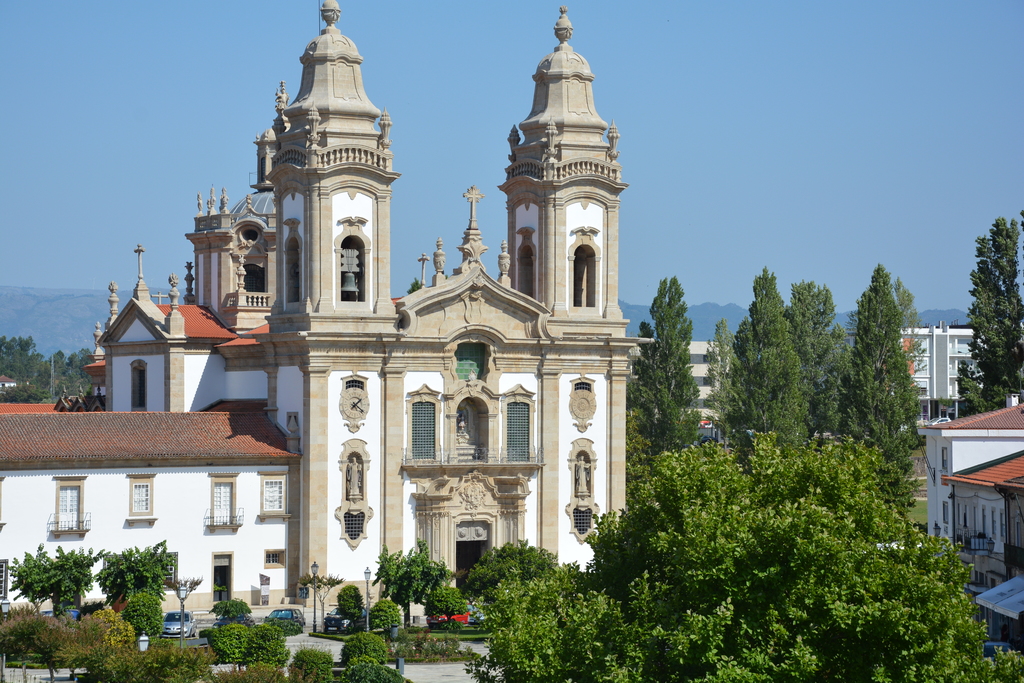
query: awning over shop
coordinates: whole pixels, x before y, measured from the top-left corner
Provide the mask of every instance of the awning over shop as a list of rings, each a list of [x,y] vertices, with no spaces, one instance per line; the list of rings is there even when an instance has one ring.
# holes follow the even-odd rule
[[[1015,618],[1024,610],[1024,576],[1018,576],[976,596],[975,601],[978,605],[989,608],[998,613]]]

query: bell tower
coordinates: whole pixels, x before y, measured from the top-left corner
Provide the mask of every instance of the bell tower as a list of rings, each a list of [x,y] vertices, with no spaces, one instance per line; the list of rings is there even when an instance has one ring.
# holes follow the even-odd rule
[[[560,44],[540,62],[534,75],[535,89],[532,109],[527,119],[513,127],[508,139],[510,150],[506,181],[498,188],[507,194],[509,252],[512,258],[510,274],[514,288],[538,300],[551,310],[553,317],[595,323],[599,319],[620,321],[622,316],[618,303],[618,228],[619,194],[628,186],[621,181],[617,129],[600,118],[595,108],[592,87],[594,76],[587,61],[568,44],[574,30],[563,5],[553,31]]]
[[[327,26],[307,46],[299,61],[304,65],[299,92],[291,104],[282,82],[273,130],[276,150],[267,156],[267,179],[277,199],[279,256],[276,274],[278,296],[271,317],[272,329],[335,329],[344,318],[394,317],[395,309],[390,297],[390,215],[391,183],[400,176],[392,170],[390,116],[375,107],[364,91],[360,65],[363,60],[354,43],[335,27],[341,12],[336,0],[324,0],[320,13]]]

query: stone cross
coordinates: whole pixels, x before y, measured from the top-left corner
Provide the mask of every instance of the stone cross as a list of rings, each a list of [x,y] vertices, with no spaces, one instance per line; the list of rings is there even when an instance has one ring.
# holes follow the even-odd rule
[[[468,230],[477,230],[476,204],[486,196],[479,192],[478,188],[474,185],[466,191],[463,195],[470,202],[471,206],[469,226]]]
[[[162,299],[169,298],[168,295],[165,295],[159,292],[156,292],[158,293],[152,295],[152,297],[157,299],[157,304],[162,304]]]
[[[420,283],[422,287],[425,287],[425,270],[426,264],[430,259],[428,258],[426,253],[422,253],[421,258],[417,259],[421,264],[421,274]]]
[[[134,251],[138,256],[138,280],[141,281],[143,280],[143,259],[142,255],[145,251],[144,247],[139,243]]]

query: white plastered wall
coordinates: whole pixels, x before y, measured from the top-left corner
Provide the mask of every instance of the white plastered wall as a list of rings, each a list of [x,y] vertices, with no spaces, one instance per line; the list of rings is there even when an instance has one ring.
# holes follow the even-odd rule
[[[535,448],[539,448],[541,442],[539,437],[538,426],[539,401],[537,376],[529,373],[503,373],[499,380],[499,393],[505,393],[520,384],[525,389],[534,393],[535,406],[530,425],[530,443]],[[539,505],[537,472],[530,476],[528,484],[530,492],[525,501],[526,508],[523,532],[525,538],[529,544],[536,545],[538,537],[538,509]],[[500,430],[502,448],[505,443],[505,424],[501,423]]]
[[[279,368],[278,374],[277,393],[278,421],[281,427],[287,434],[287,413],[292,412],[298,413],[301,431],[303,420],[303,376],[301,370],[296,366],[284,366]]]
[[[268,398],[267,381],[267,374],[261,370],[248,370],[246,371],[225,371],[224,376],[225,388],[224,399],[251,399]]]
[[[124,342],[129,342],[152,341],[156,338],[146,327],[142,321],[136,318],[125,332],[117,341]]]
[[[352,199],[348,192],[344,191],[332,196],[332,220],[333,236],[332,242],[346,229],[338,222],[345,218],[352,217],[364,218],[367,222],[362,229],[365,244],[369,244],[371,248],[370,256],[364,259],[364,267],[363,280],[366,291],[364,299],[366,305],[372,305],[375,296],[373,283],[373,256],[376,246],[373,242],[374,228],[373,209],[375,205],[371,196],[361,193],[355,193]],[[334,257],[332,267],[333,289],[335,293],[335,301],[339,301],[339,263]]]
[[[271,590],[278,594],[287,588],[286,569],[280,568],[264,569],[264,550],[287,549],[287,524],[278,520],[258,522],[262,494],[259,472],[287,471],[287,466],[262,466],[258,467],[158,467],[9,471],[4,473],[0,519],[4,522],[2,555],[9,558],[23,557],[26,552],[34,554],[39,544],[52,556],[58,546],[67,551],[83,548],[102,548],[111,553],[134,547],[148,547],[166,539],[168,551],[179,553],[179,576],[202,576],[205,580],[196,593],[209,593],[212,585],[212,562],[214,554],[233,553],[232,595],[251,604],[252,587],[259,587],[259,573],[271,576]],[[91,530],[83,537],[64,534],[58,539],[47,533],[47,523],[56,506],[58,476],[84,476],[81,512],[91,514]],[[203,520],[211,504],[211,473],[238,473],[235,483],[235,506],[244,509],[244,523],[236,532],[224,531],[208,532]],[[153,477],[150,514],[157,522],[128,525],[132,482],[128,474],[143,474]],[[86,600],[103,599],[99,587],[95,585]],[[166,608],[177,607],[177,600],[168,592]]]
[[[564,512],[572,497],[573,478],[569,469],[569,448],[576,439],[585,438],[592,441],[597,460],[593,473],[593,487],[594,499],[600,509],[598,514],[606,514],[609,510],[607,497],[608,447],[607,403],[608,397],[605,375],[594,373],[584,373],[593,383],[596,402],[596,410],[589,427],[582,433],[577,429],[569,409],[568,398],[572,390],[572,383],[580,374],[565,374],[560,377],[559,397],[563,397],[559,406],[559,440],[557,453],[544,453],[546,467],[557,467],[559,474],[558,527],[559,531],[558,554],[560,563],[578,562],[582,567],[594,556],[590,546],[578,542],[572,531],[572,519]]]
[[[189,411],[196,411],[208,406],[219,399],[224,398],[224,360],[221,356],[213,354],[186,354],[184,358],[184,391],[185,405]]]
[[[112,378],[114,398],[113,404],[110,409],[119,412],[128,412],[132,411],[131,400],[132,396],[131,379],[131,363],[136,360],[146,361],[147,411],[165,411],[164,400],[164,355],[140,355],[138,356],[119,356],[113,358]]]
[[[572,230],[582,227],[592,227],[597,229],[598,233],[593,239],[598,248],[601,259],[597,265],[599,275],[598,280],[598,287],[595,293],[595,308],[601,311],[603,304],[603,291],[605,287],[606,275],[604,271],[604,207],[594,202],[589,202],[585,209],[582,202],[576,202],[566,206],[565,210],[566,222],[565,226],[566,252],[565,258],[567,263],[577,236],[572,235]],[[573,293],[573,273],[567,269],[566,280],[566,301],[571,305]]]
[[[417,491],[415,486],[408,477],[404,477],[403,484],[403,494],[405,502],[405,517],[403,521],[403,548],[406,552],[416,546],[416,534],[415,501],[411,495]],[[424,385],[440,393],[444,388],[444,378],[440,372],[408,372],[404,379],[405,394],[419,389]],[[437,436],[439,448],[444,449],[444,418],[443,403],[437,418],[438,431]],[[403,412],[403,446],[409,441],[408,427],[409,417],[407,413],[408,407],[407,402]]]
[[[381,546],[381,524],[383,517],[381,502],[381,451],[380,447],[381,419],[383,408],[380,377],[375,373],[348,371],[332,371],[328,379],[328,498],[323,502],[328,530],[328,571],[351,581],[362,576],[366,567],[375,567]],[[366,536],[354,550],[343,538],[343,525],[335,516],[336,509],[342,504],[345,482],[341,464],[344,443],[354,439],[363,440],[370,459],[364,482],[364,493],[367,504],[374,514],[366,523]],[[354,433],[349,430],[347,422],[338,407],[345,379],[354,374],[366,378],[366,387],[370,408],[361,427]]]
[[[539,211],[538,205],[532,203],[528,205],[522,204],[515,208],[515,227],[517,232],[514,238],[514,244],[511,253],[518,273],[518,260],[519,249],[523,242],[523,235],[518,234],[519,229],[524,227],[533,228],[534,262],[534,277],[533,290],[536,294],[539,290],[537,280],[542,269],[539,266],[537,250],[539,240],[537,231]]]

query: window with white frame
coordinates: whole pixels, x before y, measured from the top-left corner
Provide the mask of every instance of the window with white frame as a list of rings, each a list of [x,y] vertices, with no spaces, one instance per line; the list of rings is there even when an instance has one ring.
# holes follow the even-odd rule
[[[944,446],[941,449],[941,467],[944,471],[948,469],[948,448]]]
[[[284,479],[265,479],[263,489],[263,508],[264,512],[284,512]]]
[[[942,520],[944,524],[948,524],[949,520],[949,505],[948,501],[942,501]]]
[[[151,484],[148,482],[134,482],[132,485],[132,512],[138,514],[149,514],[151,511]]]

